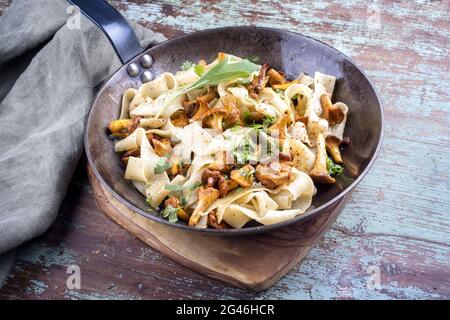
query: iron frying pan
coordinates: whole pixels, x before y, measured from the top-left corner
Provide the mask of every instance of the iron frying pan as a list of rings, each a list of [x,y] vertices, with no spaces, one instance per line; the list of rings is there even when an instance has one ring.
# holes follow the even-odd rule
[[[86,126],[84,140],[87,157],[95,175],[106,189],[124,205],[143,216],[169,226],[209,235],[240,236],[266,232],[296,224],[301,224],[310,219],[337,207],[366,174],[374,162],[380,149],[383,131],[383,113],[380,99],[374,87],[363,71],[341,52],[319,41],[298,33],[276,29],[244,26],[219,28],[196,32],[171,39],[147,49],[141,47],[131,28],[120,14],[104,0],[68,0],[79,7],[81,12],[106,33],[123,65],[100,89],[93,103]],[[305,213],[285,222],[267,226],[250,224],[242,229],[229,229],[225,230],[192,228],[182,222],[170,223],[156,212],[152,212],[142,196],[124,176],[124,171],[120,164],[120,156],[114,152],[114,146],[105,129],[109,121],[118,118],[122,93],[128,88],[137,87],[164,72],[177,72],[184,61],[213,60],[220,51],[243,57],[258,56],[262,62],[268,62],[276,69],[285,71],[288,78],[295,78],[301,71],[311,75],[316,71],[334,75],[337,79],[333,100],[342,101],[350,107],[345,133],[352,141],[345,148],[342,155],[345,163],[344,175],[337,178],[336,184],[328,187],[319,186],[311,207]]]

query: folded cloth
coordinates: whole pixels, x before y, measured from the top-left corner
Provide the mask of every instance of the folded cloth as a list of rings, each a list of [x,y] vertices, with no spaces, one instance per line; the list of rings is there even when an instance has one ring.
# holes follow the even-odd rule
[[[108,79],[121,64],[106,36],[86,18],[81,17],[79,29],[66,23],[71,12],[69,3],[64,0],[16,0],[0,19],[0,204],[0,282],[9,268],[14,248],[46,231],[55,219],[72,175],[83,149],[83,134],[86,118],[99,84]],[[136,25],[132,25],[136,35],[144,47],[165,40],[164,36]]]

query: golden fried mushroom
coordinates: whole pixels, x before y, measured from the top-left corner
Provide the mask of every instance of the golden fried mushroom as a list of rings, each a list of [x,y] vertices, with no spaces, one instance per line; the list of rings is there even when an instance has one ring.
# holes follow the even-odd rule
[[[332,125],[341,123],[344,119],[345,115],[342,109],[339,108],[333,105],[331,102],[330,96],[327,94],[322,94],[320,98],[321,105],[323,109],[323,111],[321,117],[324,119],[328,120],[329,125],[332,126]]]
[[[225,178],[224,176],[220,176],[218,182],[219,196],[222,197],[226,196],[229,192],[239,187],[239,185],[236,181],[229,179]]]
[[[291,167],[286,163],[272,162],[266,165],[262,164],[258,164],[256,168],[256,176],[257,180],[261,182],[261,184],[270,189],[274,189],[282,185],[289,183],[291,178]]]
[[[124,131],[127,131],[129,127],[133,124],[133,120],[131,119],[121,119],[117,120],[109,121],[108,128],[112,134],[117,133]]]
[[[245,188],[251,187],[253,183],[253,175],[255,171],[255,170],[252,165],[248,164],[239,169],[233,170],[232,170],[230,174],[230,178],[241,186]]]
[[[207,187],[203,186],[198,189],[198,201],[197,205],[189,219],[189,226],[196,226],[201,217],[203,212],[219,197],[219,191],[212,187]]]
[[[343,162],[340,151],[340,144],[343,142],[338,137],[332,136],[327,136],[325,140],[327,153],[328,152],[329,153],[335,163],[342,164],[343,164]]]
[[[198,101],[198,107],[195,113],[192,117],[192,120],[197,121],[203,120],[202,119],[202,118],[210,109],[210,108],[206,102],[202,100],[203,101]]]
[[[268,72],[269,80],[269,84],[272,86],[286,83],[287,82],[284,76],[285,75],[281,73],[272,68]]]
[[[273,137],[277,137],[279,139],[285,139],[287,135],[287,126],[289,119],[289,117],[285,114],[284,114],[278,118],[269,128],[269,132]]]
[[[187,116],[187,112],[184,110],[179,110],[173,114],[170,118],[172,123],[175,127],[183,127],[189,124],[189,117]]]
[[[173,208],[178,208],[177,213],[178,218],[186,222],[188,222],[190,217],[189,215],[185,210],[181,208],[180,199],[174,196],[169,196],[167,200],[165,202],[165,207],[170,206]]]
[[[208,215],[208,226],[217,229],[228,229],[231,227],[223,221],[222,221],[219,223],[218,224],[216,213],[215,211],[211,211]]]
[[[327,184],[331,184],[335,183],[335,179],[329,175],[327,168],[327,154],[326,150],[325,139],[322,133],[317,134],[316,142],[317,150],[315,162],[313,167],[309,174],[313,181],[318,183]]]
[[[172,149],[172,147],[169,139],[168,139],[165,138],[160,140],[154,139],[152,141],[153,146],[156,153],[157,154],[162,157],[167,155],[171,153]]]
[[[206,112],[202,117],[202,123],[203,127],[213,128],[219,132],[223,132],[223,118],[227,116],[227,112],[226,109],[222,108],[213,108]]]

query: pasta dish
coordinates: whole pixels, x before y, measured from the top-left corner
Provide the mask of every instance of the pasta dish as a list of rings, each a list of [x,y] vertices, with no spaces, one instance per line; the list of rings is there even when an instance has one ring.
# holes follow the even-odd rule
[[[341,147],[349,141],[343,136],[349,108],[343,102],[332,102],[336,77],[317,72],[312,76],[301,73],[296,79],[286,79],[285,74],[266,63],[261,65],[253,61],[220,52],[212,63],[202,60],[197,63],[186,61],[176,73],[165,72],[155,79],[136,88],[129,88],[123,94],[119,119],[110,121],[108,129],[125,170],[124,175],[146,199],[150,209],[171,222],[183,221],[195,228],[241,228],[251,221],[265,225],[286,221],[304,213],[311,205],[318,184],[331,185],[343,171]]]

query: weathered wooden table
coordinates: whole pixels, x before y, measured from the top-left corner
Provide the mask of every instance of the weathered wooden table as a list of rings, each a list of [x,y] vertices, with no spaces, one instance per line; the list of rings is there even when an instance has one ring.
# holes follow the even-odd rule
[[[176,264],[149,248],[104,216],[96,207],[85,172],[85,160],[81,161],[55,224],[45,235],[23,246],[17,253],[17,263],[10,278],[0,293],[0,298],[48,299],[61,298],[177,299],[182,298],[298,298],[302,299],[355,298],[392,298],[399,299],[450,298],[450,48],[449,0],[423,1],[415,4],[409,1],[337,1],[301,3],[293,0],[269,1],[134,1],[111,1],[125,16],[170,37],[196,30],[227,25],[255,25],[275,27],[301,32],[330,44],[351,57],[364,68],[375,84],[385,103],[386,129],[382,152],[372,171],[357,188],[336,224],[299,267],[292,271],[271,289],[258,293],[244,291],[204,277]],[[68,265],[78,265],[81,270],[81,290],[67,289]],[[0,13],[8,6],[10,0],[0,0]]]

